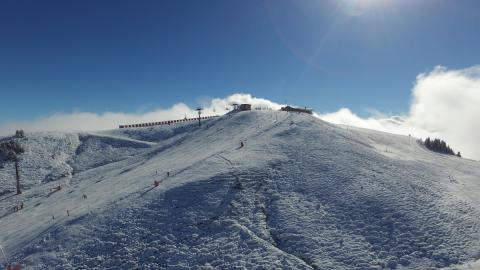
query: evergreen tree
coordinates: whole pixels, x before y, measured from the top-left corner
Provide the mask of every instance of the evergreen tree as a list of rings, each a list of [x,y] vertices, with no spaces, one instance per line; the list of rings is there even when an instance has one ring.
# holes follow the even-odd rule
[[[424,143],[424,145],[425,145],[427,149],[431,149],[432,147],[432,143],[430,138],[428,136]]]
[[[437,138],[436,137],[433,141],[428,137],[424,142],[425,147],[430,150],[433,151],[437,152],[451,155],[455,155],[455,153],[447,143],[446,145],[446,142]],[[459,153],[456,155],[459,156]]]
[[[15,134],[15,137],[18,138],[24,138],[25,136],[25,134],[23,130],[17,130]]]

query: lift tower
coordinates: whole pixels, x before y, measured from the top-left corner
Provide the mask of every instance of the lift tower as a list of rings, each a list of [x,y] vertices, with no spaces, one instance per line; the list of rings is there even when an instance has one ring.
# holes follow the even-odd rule
[[[198,111],[198,116],[199,128],[201,125],[201,111],[204,109],[200,107],[199,106],[196,110]]]

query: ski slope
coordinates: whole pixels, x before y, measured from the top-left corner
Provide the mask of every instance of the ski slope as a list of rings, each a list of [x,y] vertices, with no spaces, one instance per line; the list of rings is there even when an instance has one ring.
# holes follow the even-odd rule
[[[25,192],[15,197],[11,163],[0,170],[0,239],[9,261],[19,263],[28,269],[229,269],[233,268],[342,269],[429,269],[460,267],[467,269],[480,258],[480,162],[429,152],[414,138],[330,124],[309,115],[285,112],[254,111],[229,114],[219,118],[205,121],[200,128],[194,123],[93,133],[54,133],[28,134],[25,144],[27,149],[22,162],[22,174]],[[16,213],[11,210],[22,201],[25,207]],[[153,184],[155,179],[161,183],[156,188]],[[59,184],[64,188],[54,191]]]

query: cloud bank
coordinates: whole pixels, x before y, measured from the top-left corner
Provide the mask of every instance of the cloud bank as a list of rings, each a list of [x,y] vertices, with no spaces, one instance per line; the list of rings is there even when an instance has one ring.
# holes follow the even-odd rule
[[[121,124],[129,124],[151,122],[176,119],[181,119],[185,117],[194,117],[198,115],[197,111],[183,103],[178,103],[169,108],[153,110],[149,112],[139,113],[106,112],[101,114],[87,112],[57,113],[31,121],[15,122],[0,126],[0,136],[11,135],[18,129],[22,129],[27,132],[48,131],[84,131],[107,130],[117,128]],[[250,103],[254,107],[271,108],[275,110],[280,109],[280,105],[265,99],[253,97],[249,94],[236,93],[225,98],[215,98],[204,104],[202,115],[206,116],[215,115],[222,115],[228,112],[227,108],[231,108],[233,103]]]
[[[412,92],[412,100],[408,115],[388,117],[380,115],[364,118],[357,116],[348,109],[343,108],[336,112],[322,114],[318,117],[330,122],[373,129],[400,134],[411,134],[416,137],[424,138],[428,136],[441,138],[445,140],[456,150],[462,152],[463,156],[480,160],[480,147],[479,143],[480,133],[480,66],[474,66],[469,68],[457,70],[450,70],[439,65],[430,72],[418,75]]]
[[[376,111],[369,117],[361,118],[346,107],[331,113],[316,114],[322,119],[334,123],[378,130],[398,134],[411,135],[419,138],[436,137],[446,140],[454,150],[461,151],[463,156],[480,160],[480,149],[478,141],[480,137],[480,66],[474,66],[466,69],[456,70],[449,70],[441,65],[429,72],[418,75],[412,91],[412,99],[408,115],[388,116]],[[58,113],[31,121],[10,123],[0,126],[0,135],[12,134],[16,129],[23,129],[28,132],[43,131],[84,131],[105,130],[117,128],[119,124],[150,122],[196,116],[197,112],[185,104],[179,103],[169,108],[160,109],[144,113],[132,113],[108,112],[99,114],[86,112]],[[220,115],[225,114],[232,103],[250,103],[255,107],[267,107],[275,110],[279,109],[282,105],[269,100],[255,97],[249,94],[236,93],[225,98],[214,98],[202,104],[204,108],[203,115]]]

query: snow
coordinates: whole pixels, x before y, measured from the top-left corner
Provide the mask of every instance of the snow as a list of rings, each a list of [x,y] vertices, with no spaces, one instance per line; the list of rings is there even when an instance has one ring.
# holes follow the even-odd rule
[[[28,269],[158,269],[164,268],[185,269],[274,268],[307,269],[433,269],[447,267],[471,267],[480,256],[480,195],[480,162],[430,152],[417,142],[416,138],[330,124],[309,115],[285,112],[254,111],[234,113],[204,121],[201,127],[194,123],[133,129],[121,129],[98,133],[29,133],[25,144],[27,149],[22,162],[22,182],[26,188],[21,196],[14,196],[14,181],[11,163],[0,169],[0,189],[12,191],[0,196],[0,242],[10,260],[24,265]],[[16,212],[10,211],[22,201],[25,209]],[[153,180],[161,181],[158,187],[153,186]],[[65,187],[59,191],[53,191],[60,184]]]

